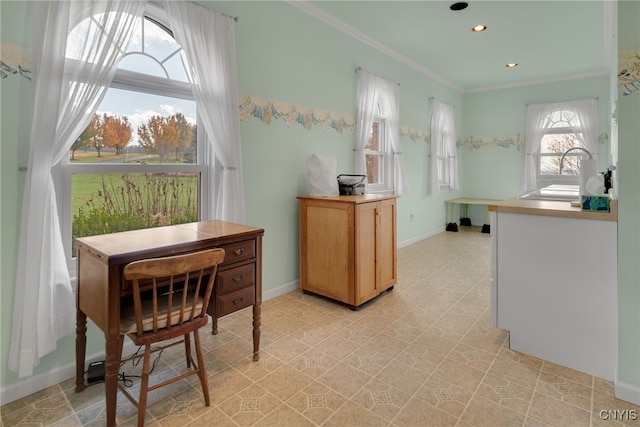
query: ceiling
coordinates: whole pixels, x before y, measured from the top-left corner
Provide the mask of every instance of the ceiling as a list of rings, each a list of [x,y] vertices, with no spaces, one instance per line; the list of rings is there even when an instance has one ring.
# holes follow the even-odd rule
[[[290,2],[295,6],[334,27],[456,90],[463,93],[606,74],[610,60],[610,42],[605,40],[605,34],[611,34],[609,14],[603,0],[576,0],[552,1],[510,0],[506,1],[468,0],[469,7],[456,13],[448,7],[456,1],[431,0],[427,1],[382,1],[378,0],[338,1],[321,1]],[[470,28],[479,24],[487,25],[487,31],[474,34]],[[506,63],[517,62],[519,67],[507,68]]]

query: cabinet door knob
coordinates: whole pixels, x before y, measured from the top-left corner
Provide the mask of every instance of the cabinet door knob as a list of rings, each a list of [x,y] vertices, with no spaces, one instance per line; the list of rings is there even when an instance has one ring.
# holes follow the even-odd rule
[[[237,298],[232,301],[234,303],[232,304],[238,305],[242,303],[244,298],[243,297],[239,297]]]
[[[240,283],[243,279],[244,278],[243,275],[237,275],[239,276],[234,276],[232,280],[237,283]]]
[[[244,254],[244,248],[240,248],[235,250],[234,249],[234,254],[237,256],[239,256]]]

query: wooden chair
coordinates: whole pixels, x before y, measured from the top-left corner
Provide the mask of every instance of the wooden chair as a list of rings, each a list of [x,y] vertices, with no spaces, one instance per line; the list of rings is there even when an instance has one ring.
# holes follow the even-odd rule
[[[123,270],[124,279],[132,283],[133,293],[133,304],[123,306],[121,312],[121,334],[126,335],[138,346],[144,346],[144,353],[122,359],[122,352],[124,336],[120,338],[120,363],[143,357],[143,364],[138,402],[119,382],[118,387],[123,393],[138,409],[138,427],[144,426],[148,392],[195,374],[199,375],[206,406],[210,405],[207,377],[198,330],[209,322],[206,312],[211,295],[218,264],[224,261],[225,253],[224,249],[213,249],[182,255],[142,260],[130,263]],[[149,387],[150,354],[184,342],[188,372]],[[197,364],[192,358],[190,340],[191,332],[194,336]],[[155,346],[151,350],[151,345],[166,342]],[[178,341],[174,338],[184,337]]]

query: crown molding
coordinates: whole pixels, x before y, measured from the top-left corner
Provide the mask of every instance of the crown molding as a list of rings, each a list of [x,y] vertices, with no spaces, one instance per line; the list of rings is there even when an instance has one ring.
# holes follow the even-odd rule
[[[306,0],[286,0],[289,4],[344,33],[353,38],[404,64],[405,65],[426,76],[441,83],[446,86],[459,92],[464,94],[464,88],[444,78],[427,68],[361,32],[342,21],[325,12],[311,4]]]

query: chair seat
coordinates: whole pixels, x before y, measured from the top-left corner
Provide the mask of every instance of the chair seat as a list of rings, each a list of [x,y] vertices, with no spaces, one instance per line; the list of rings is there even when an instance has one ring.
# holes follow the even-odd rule
[[[135,310],[133,304],[121,308],[120,332],[127,335],[132,334],[136,334],[138,330],[136,322]],[[153,331],[153,301],[149,299],[142,301],[142,319],[143,331]],[[182,293],[176,292],[172,298],[172,314],[170,323],[172,327],[179,324],[180,320],[182,297]],[[167,327],[167,314],[168,296],[164,296],[158,299],[158,329],[162,329]],[[188,300],[185,307],[185,312],[183,322],[187,320],[192,308],[193,296],[188,296]],[[198,297],[196,303],[195,311],[198,315],[202,309],[203,303],[203,299]]]

